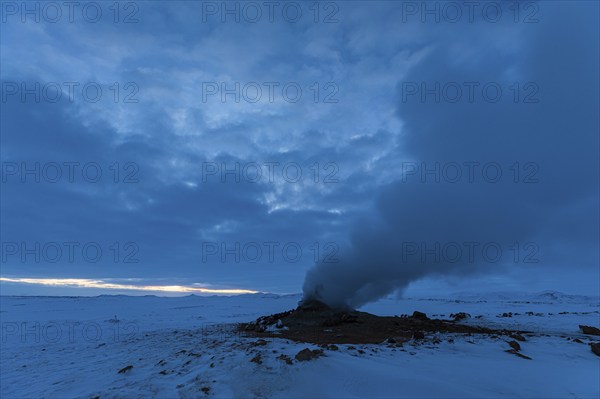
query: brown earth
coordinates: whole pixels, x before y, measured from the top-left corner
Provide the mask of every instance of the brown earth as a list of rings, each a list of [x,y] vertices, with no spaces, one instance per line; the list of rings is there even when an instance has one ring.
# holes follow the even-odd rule
[[[421,339],[432,333],[486,334],[493,335],[507,335],[525,332],[519,331],[495,330],[483,327],[460,324],[453,320],[431,319],[421,312],[414,312],[412,316],[380,316],[354,310],[339,310],[333,309],[322,303],[314,301],[286,312],[260,317],[255,322],[239,324],[240,331],[250,336],[263,338],[267,337],[289,339],[294,341],[318,344],[374,344],[388,342],[399,344],[412,338]]]

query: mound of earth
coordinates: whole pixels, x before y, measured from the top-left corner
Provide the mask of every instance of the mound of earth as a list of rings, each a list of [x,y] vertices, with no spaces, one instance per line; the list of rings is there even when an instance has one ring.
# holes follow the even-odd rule
[[[495,330],[483,327],[460,324],[453,320],[430,319],[424,313],[414,312],[412,316],[380,316],[354,310],[344,310],[334,309],[321,302],[313,301],[299,305],[296,309],[281,313],[260,317],[255,322],[240,324],[239,330],[249,335],[260,337],[278,337],[300,342],[319,344],[374,344],[386,341],[393,342],[400,342],[413,338],[419,339],[430,333],[451,333],[474,334],[507,335],[516,331]]]

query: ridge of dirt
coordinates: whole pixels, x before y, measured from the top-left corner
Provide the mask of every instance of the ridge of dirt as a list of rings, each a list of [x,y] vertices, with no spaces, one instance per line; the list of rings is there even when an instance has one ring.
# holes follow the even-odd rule
[[[307,304],[302,304],[295,309],[280,313],[260,317],[254,322],[240,324],[238,328],[242,333],[256,337],[284,338],[299,342],[318,344],[377,344],[391,339],[395,342],[402,342],[412,338],[421,339],[427,334],[440,333],[507,335],[527,332],[523,331],[497,330],[484,327],[461,324],[454,320],[431,319],[423,313],[415,311],[412,316],[379,316],[364,312],[353,310],[341,310],[333,309],[322,303],[315,301]]]

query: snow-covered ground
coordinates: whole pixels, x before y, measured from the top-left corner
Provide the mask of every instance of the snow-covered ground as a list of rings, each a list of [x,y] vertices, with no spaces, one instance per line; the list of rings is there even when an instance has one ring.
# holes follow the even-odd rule
[[[309,361],[288,363],[277,358],[283,354],[293,358],[300,349],[317,347],[274,338],[263,345],[255,345],[256,339],[243,337],[233,329],[234,323],[250,321],[260,316],[295,308],[300,295],[281,296],[264,294],[217,297],[190,296],[177,298],[116,296],[84,297],[0,297],[1,339],[1,398],[53,397],[58,398],[139,398],[270,397],[319,398],[329,397],[484,398],[516,397],[527,398],[600,398],[600,358],[592,353],[588,343],[600,338],[581,334],[578,324],[600,327],[599,299],[550,292],[537,294],[456,295],[448,298],[383,299],[361,309],[379,315],[409,314],[416,310],[448,318],[450,313],[467,312],[473,316],[464,322],[499,327],[514,328],[536,332],[521,343],[523,354],[533,359],[527,360],[505,352],[509,347],[504,337],[442,335],[394,347],[383,345],[339,345],[339,350],[325,350],[325,356]],[[500,317],[511,311],[513,317]],[[573,342],[578,337],[583,343]]]

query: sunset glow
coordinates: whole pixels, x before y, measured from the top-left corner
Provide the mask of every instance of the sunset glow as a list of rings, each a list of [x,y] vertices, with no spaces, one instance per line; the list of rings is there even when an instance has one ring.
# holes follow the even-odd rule
[[[240,289],[217,289],[176,285],[170,285],[166,286],[158,285],[137,285],[113,283],[106,282],[102,280],[90,279],[55,279],[33,278],[12,278],[0,277],[0,282],[43,285],[46,286],[80,288],[93,288],[115,290],[129,290],[159,292],[184,293],[215,294],[233,295],[246,294],[253,294],[259,291]]]

